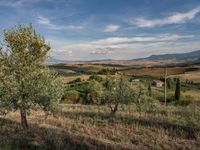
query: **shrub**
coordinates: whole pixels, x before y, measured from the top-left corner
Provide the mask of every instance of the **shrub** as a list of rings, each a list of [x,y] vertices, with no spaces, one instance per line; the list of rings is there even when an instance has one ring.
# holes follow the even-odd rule
[[[103,103],[101,102],[103,94],[104,90],[103,92],[103,87],[101,83],[100,83],[95,80],[93,80],[89,81],[89,82],[85,90],[86,90],[85,92],[86,96],[85,94],[85,99],[87,99],[87,102],[91,104],[99,104]]]
[[[77,77],[79,78],[77,78],[74,80],[67,83],[71,84],[74,84],[82,81],[81,78]]]
[[[105,74],[107,75],[112,74],[110,75],[114,75],[117,71],[115,68],[111,69],[105,68],[101,70],[97,73],[100,74],[106,75]]]
[[[171,78],[167,78],[167,88],[170,89],[171,89],[172,85],[172,81]]]
[[[73,103],[74,104],[79,102],[79,92],[75,90],[69,90],[71,91],[66,91],[64,97],[64,101],[62,102],[67,103]]]
[[[101,76],[93,75],[89,77],[89,80],[94,80],[100,82],[102,82],[103,78]]]
[[[190,104],[194,101],[194,98],[192,96],[188,95],[184,96],[182,96],[180,100],[180,102],[179,100],[176,104],[183,106],[186,106]]]

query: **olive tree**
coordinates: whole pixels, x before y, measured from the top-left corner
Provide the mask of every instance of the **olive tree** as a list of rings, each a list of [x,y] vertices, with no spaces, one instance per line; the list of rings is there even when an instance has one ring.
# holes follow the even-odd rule
[[[103,88],[102,84],[95,80],[91,80],[91,82],[90,80],[86,88],[86,98],[89,103],[97,104],[101,104],[102,103],[102,99],[104,91]]]
[[[105,98],[104,96],[105,101],[110,109],[112,114],[115,114],[118,109],[118,105],[121,104],[125,104],[130,103],[133,97],[133,92],[131,87],[131,83],[126,77],[120,76],[122,77],[111,78],[107,78],[104,84],[105,90],[104,95],[105,93]]]
[[[46,112],[54,112],[58,103],[62,97],[63,89],[62,83],[59,77],[46,66],[44,64],[48,57],[48,53],[50,49],[50,46],[46,44],[44,39],[38,34],[37,34],[30,24],[27,28],[26,26],[20,25],[5,31],[4,30],[4,34],[2,48],[0,48],[0,108],[0,112],[5,114],[10,111],[14,111],[19,110],[21,117],[21,124],[24,129],[28,128],[27,117],[27,113],[32,109],[40,107]]]
[[[149,101],[150,103],[152,99],[151,98],[149,94],[149,87],[146,87],[144,83],[140,82],[132,82],[133,99],[133,101],[132,101],[135,105],[138,111],[141,113],[142,109],[142,108],[150,106],[149,105]]]

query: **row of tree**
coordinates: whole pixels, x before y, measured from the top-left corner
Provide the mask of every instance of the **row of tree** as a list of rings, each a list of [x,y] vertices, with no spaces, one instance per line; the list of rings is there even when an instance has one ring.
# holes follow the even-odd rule
[[[111,76],[104,79],[99,76],[94,75],[96,76],[91,76],[88,81],[82,83],[78,82],[74,85],[74,84],[71,85],[72,87],[67,88],[65,92],[65,99],[71,100],[75,100],[76,103],[79,94],[79,98],[83,104],[88,104],[107,105],[110,109],[113,114],[118,110],[119,103],[120,104],[125,104],[134,103],[139,109],[145,102],[150,102],[151,96],[150,90],[146,84],[139,81],[133,81],[131,82],[129,78],[124,76],[119,76],[111,77]]]

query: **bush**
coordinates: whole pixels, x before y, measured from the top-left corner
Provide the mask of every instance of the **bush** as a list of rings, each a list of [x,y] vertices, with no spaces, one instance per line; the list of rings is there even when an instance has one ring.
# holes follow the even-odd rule
[[[101,104],[103,93],[104,93],[102,84],[98,82],[95,80],[91,80],[86,88],[86,94],[85,96],[87,97],[85,97],[89,103],[94,104]]]
[[[66,91],[65,93],[63,102],[66,103],[73,103],[74,104],[79,102],[79,92],[75,90],[69,90],[71,91]]]
[[[89,80],[94,80],[100,82],[102,82],[103,78],[101,76],[93,75],[89,77]]]
[[[108,75],[111,74],[109,75],[114,75],[117,71],[115,68],[111,69],[105,68],[101,70],[97,73],[100,74],[106,75],[104,74]]]
[[[167,88],[170,89],[172,88],[172,82],[171,78],[167,78]]]
[[[182,95],[181,100],[176,102],[177,105],[186,106],[192,103],[194,99],[192,96],[188,95],[184,96],[183,97]]]
[[[81,78],[77,78],[74,80],[67,83],[72,84],[77,83],[82,81]]]

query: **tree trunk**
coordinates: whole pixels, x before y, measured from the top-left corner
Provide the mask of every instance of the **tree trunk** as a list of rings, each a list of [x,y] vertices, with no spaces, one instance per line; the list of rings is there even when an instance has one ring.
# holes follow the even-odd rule
[[[28,129],[28,124],[27,119],[26,115],[27,116],[26,110],[22,108],[20,109],[21,117],[21,124],[23,129]]]
[[[114,114],[118,109],[118,104],[115,104],[114,110]]]
[[[110,104],[111,114],[111,115],[115,115],[115,114],[118,109],[118,104],[117,102],[114,106],[114,109]]]

